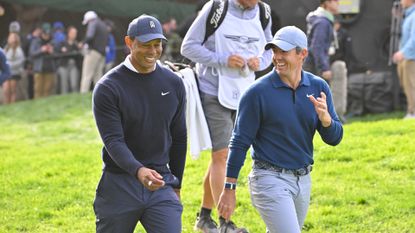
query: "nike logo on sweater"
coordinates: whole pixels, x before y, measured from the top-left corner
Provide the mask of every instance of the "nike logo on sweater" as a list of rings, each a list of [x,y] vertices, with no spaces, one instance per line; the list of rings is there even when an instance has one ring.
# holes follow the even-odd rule
[[[308,98],[314,95],[315,94],[306,94],[307,99]]]
[[[161,95],[164,96],[169,94],[169,92],[161,92]]]

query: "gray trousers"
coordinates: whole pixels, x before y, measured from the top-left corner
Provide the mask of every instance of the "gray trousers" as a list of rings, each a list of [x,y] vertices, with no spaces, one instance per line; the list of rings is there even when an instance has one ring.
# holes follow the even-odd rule
[[[60,66],[57,71],[58,75],[60,79],[60,90],[61,94],[65,94],[71,92],[79,92],[79,70],[74,60],[72,59],[73,60],[69,60],[68,64],[65,66]]]
[[[257,209],[266,225],[268,233],[300,233],[306,217],[310,201],[311,183],[310,173],[304,176],[296,176],[292,174],[281,173],[267,170],[254,168],[249,175],[249,187],[253,206]]]
[[[101,233],[133,233],[137,223],[140,222],[148,233],[180,233],[182,228],[181,217],[183,209],[182,205],[172,187],[167,185],[159,190],[152,192],[147,189],[134,177],[128,174],[120,174],[104,171],[96,191],[96,195],[94,203],[94,210],[96,217],[96,232]]]

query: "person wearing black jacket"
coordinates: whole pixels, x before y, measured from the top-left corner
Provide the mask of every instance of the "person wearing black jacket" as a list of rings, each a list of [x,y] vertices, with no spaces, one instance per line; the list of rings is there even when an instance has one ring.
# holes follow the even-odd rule
[[[59,65],[57,70],[60,80],[60,93],[65,94],[71,92],[79,92],[79,61],[81,57],[80,47],[76,39],[77,35],[77,29],[73,26],[69,26],[67,29],[67,33],[66,40],[61,42],[58,46],[57,53],[62,56],[59,60]]]

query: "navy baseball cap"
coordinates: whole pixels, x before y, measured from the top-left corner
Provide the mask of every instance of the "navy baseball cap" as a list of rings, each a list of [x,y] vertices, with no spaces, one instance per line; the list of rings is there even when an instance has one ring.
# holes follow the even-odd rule
[[[162,39],[167,41],[167,40],[163,34],[162,26],[161,25],[159,21],[154,17],[147,15],[144,14],[140,16],[131,21],[128,27],[127,34],[129,37],[134,38],[143,43],[156,39]]]
[[[305,33],[300,29],[294,26],[286,26],[277,31],[272,41],[268,43],[265,46],[266,51],[274,46],[276,46],[284,51],[288,51],[296,47],[305,48],[307,48],[307,37]]]

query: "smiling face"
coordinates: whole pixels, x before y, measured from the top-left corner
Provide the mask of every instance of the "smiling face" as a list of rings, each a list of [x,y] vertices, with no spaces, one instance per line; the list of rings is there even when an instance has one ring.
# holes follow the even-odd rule
[[[303,62],[306,57],[308,53],[306,49],[303,49],[296,51],[296,47],[288,51],[285,51],[275,46],[272,48],[273,52],[273,63],[277,72],[282,79],[290,79],[290,80],[294,79],[297,75],[301,75],[301,73]]]
[[[133,41],[130,37],[126,36],[124,41],[129,48],[131,53],[131,62],[134,67],[141,73],[149,73],[153,71],[156,61],[160,58],[162,51],[162,43],[161,39],[157,39],[144,43],[134,39]]]

